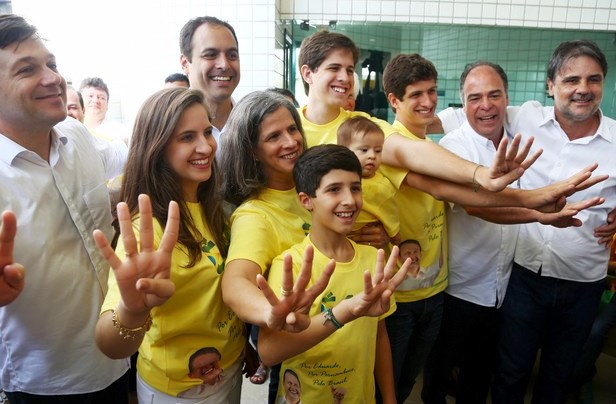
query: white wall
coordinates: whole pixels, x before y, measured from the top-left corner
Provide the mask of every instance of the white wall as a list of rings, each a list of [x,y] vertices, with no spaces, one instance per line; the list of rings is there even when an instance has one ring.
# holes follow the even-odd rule
[[[179,55],[179,33],[181,28],[190,18],[206,15],[211,15],[230,22],[235,29],[238,37],[241,61],[241,81],[234,98],[238,99],[249,92],[280,84],[280,61],[275,49],[275,30],[276,12],[274,0],[202,0],[198,1],[182,0],[53,0],[13,0],[13,12],[24,16],[34,24],[48,41],[48,47],[55,53],[61,73],[76,86],[87,76],[100,76],[110,87],[110,115],[131,125],[138,108],[146,97],[163,86],[164,78],[171,73],[180,72]]]

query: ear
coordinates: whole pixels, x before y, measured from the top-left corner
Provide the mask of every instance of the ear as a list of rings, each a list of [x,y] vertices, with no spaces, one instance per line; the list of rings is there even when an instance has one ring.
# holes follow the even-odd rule
[[[548,88],[548,92],[551,97],[555,96],[554,95],[554,84],[552,80],[550,79],[548,79],[547,82]]]
[[[309,195],[301,191],[298,195],[301,205],[307,210],[311,212],[313,208],[312,199]]]
[[[180,57],[180,64],[182,68],[184,74],[188,76],[189,74],[189,68],[190,62],[185,55],[181,54]]]
[[[302,77],[304,81],[310,85],[312,84],[312,73],[313,73],[308,66],[309,65],[302,65],[300,69],[300,72]]]
[[[387,99],[390,105],[397,110],[398,99],[396,97],[393,93],[388,93],[387,95]]]

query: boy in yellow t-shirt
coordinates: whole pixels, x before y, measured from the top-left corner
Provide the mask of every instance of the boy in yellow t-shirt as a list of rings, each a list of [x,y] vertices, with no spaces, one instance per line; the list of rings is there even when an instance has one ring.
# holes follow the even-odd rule
[[[366,225],[374,224],[379,222],[383,225],[392,244],[397,245],[400,240],[399,230],[400,230],[398,211],[394,198],[398,189],[385,177],[378,171],[381,164],[381,157],[385,136],[383,130],[371,120],[362,116],[356,116],[347,120],[337,129],[337,143],[352,150],[358,158],[362,167],[362,184],[363,206],[353,228],[354,232]]]
[[[280,289],[279,295],[287,296],[293,293],[290,266],[295,277],[299,274],[304,250],[314,249],[312,276],[308,284],[316,280],[325,267],[335,262],[336,268],[326,288],[314,301],[309,310],[312,320],[308,329],[294,334],[262,328],[259,340],[259,350],[262,361],[266,364],[282,363],[281,376],[291,369],[296,375],[300,402],[310,403],[340,400],[343,395],[346,402],[375,403],[375,377],[386,403],[395,403],[395,398],[389,341],[383,318],[395,311],[395,303],[389,301],[393,291],[406,275],[407,263],[395,274],[397,254],[397,246],[384,268],[384,253],[371,247],[356,244],[347,238],[362,207],[361,166],[356,156],[347,148],[337,145],[323,145],[309,149],[298,160],[293,171],[301,205],[311,212],[312,222],[310,233],[304,240],[276,258],[272,264],[268,281],[272,289],[263,291],[267,294]],[[278,390],[278,400],[286,394],[282,384]]]

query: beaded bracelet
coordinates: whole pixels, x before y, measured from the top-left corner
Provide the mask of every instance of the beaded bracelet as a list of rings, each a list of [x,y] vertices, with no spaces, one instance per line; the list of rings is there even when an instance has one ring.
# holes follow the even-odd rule
[[[143,325],[139,327],[130,329],[123,326],[120,321],[117,311],[115,309],[111,309],[113,326],[117,329],[120,336],[125,340],[129,340],[134,341],[138,338],[141,338],[150,328],[152,324],[152,319],[149,313]]]
[[[323,325],[324,325],[328,322],[326,321],[331,321],[335,328],[338,329],[342,328],[343,326],[335,317],[331,308],[325,308],[327,309],[323,312],[324,322],[323,320]]]

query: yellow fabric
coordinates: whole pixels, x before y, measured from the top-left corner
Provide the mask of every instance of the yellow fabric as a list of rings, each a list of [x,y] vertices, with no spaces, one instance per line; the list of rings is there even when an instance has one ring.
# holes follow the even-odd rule
[[[282,191],[265,188],[258,197],[244,202],[236,209],[231,218],[231,243],[227,259],[227,263],[237,259],[244,259],[252,261],[259,265],[264,274],[271,265],[272,260],[283,251],[295,244],[301,242],[310,229],[311,219],[310,213],[300,204],[295,188],[286,191]]]
[[[446,289],[448,281],[447,246],[447,235],[445,215],[445,203],[437,200],[428,194],[407,186],[402,186],[395,197],[397,203],[400,220],[400,228],[401,240],[412,239],[418,240],[421,246],[422,254],[420,265],[421,270],[417,278],[408,277],[398,288],[395,293],[396,302],[410,302],[424,299],[432,296]],[[432,141],[427,138],[420,139],[407,130],[401,122],[395,121],[393,125],[397,132],[406,137],[415,141]]]
[[[341,108],[338,117],[326,124],[320,125],[311,122],[305,116],[305,112],[307,105],[299,109],[302,125],[308,147],[323,144],[337,144],[337,132],[340,125],[350,118],[357,116],[362,116],[368,118],[380,127],[383,131],[386,138],[397,131],[388,122],[371,116],[363,112],[357,111],[347,111]],[[387,166],[383,164],[379,167],[379,171],[398,189],[401,185],[408,171],[403,169]]]
[[[399,233],[400,228],[397,205],[394,198],[397,192],[397,188],[386,178],[380,172],[376,172],[372,178],[362,178],[362,186],[363,206],[353,227],[353,230],[357,230],[370,223],[380,221],[383,225],[389,237],[392,237]]]
[[[224,261],[206,226],[200,205],[196,203],[187,203],[190,213],[199,231],[203,235],[202,258],[195,266],[188,268],[183,267],[188,263],[188,255],[185,249],[179,245],[174,249],[172,257],[171,277],[176,289],[175,294],[163,305],[152,309],[151,313],[153,321],[152,327],[146,334],[140,348],[137,368],[140,376],[152,387],[174,397],[184,390],[203,384],[201,380],[188,378],[188,364],[191,354],[204,347],[214,347],[221,353],[220,366],[225,370],[241,357],[246,342],[245,327],[232,310],[225,306],[222,299],[221,282],[224,266]],[[101,312],[115,308],[121,299],[115,277],[110,273],[108,291]],[[154,244],[157,249],[164,229],[154,220]],[[117,249],[118,257],[125,258],[125,252],[121,241]],[[133,221],[133,228],[138,231],[139,221],[137,216]]]
[[[383,319],[395,311],[395,302],[392,300],[389,312],[379,318],[363,317],[346,324],[320,343],[299,355],[284,361],[281,368],[278,398],[284,396],[283,376],[286,369],[290,369],[299,375],[301,387],[301,402],[310,403],[324,403],[333,400],[331,387],[345,388],[346,392],[343,402],[354,403],[374,403],[375,388],[373,371],[374,370],[378,321]],[[332,308],[343,299],[349,298],[363,290],[363,273],[367,268],[373,272],[376,260],[376,252],[374,248],[355,244],[350,241],[355,251],[355,255],[352,261],[344,263],[336,263],[336,268],[325,291],[316,298],[310,309],[311,317],[320,314],[327,308]],[[268,281],[274,291],[279,291],[281,287],[283,258],[286,253],[290,253],[293,259],[294,278],[299,274],[303,253],[307,245],[312,244],[308,236],[300,243],[295,245],[289,250],[274,259]],[[315,282],[330,259],[314,246],[314,256],[312,277],[309,286]]]

